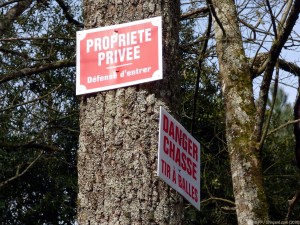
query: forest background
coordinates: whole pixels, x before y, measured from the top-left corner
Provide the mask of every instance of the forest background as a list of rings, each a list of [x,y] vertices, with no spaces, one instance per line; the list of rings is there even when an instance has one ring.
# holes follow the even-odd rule
[[[0,20],[0,186],[0,224],[50,224],[74,224],[76,220],[77,182],[77,156],[79,128],[79,97],[75,95],[75,32],[83,29],[82,6],[79,1],[65,0],[9,0],[0,2],[1,15]],[[185,207],[185,224],[237,224],[229,160],[225,135],[226,128],[224,101],[218,76],[219,69],[213,32],[207,33],[209,21],[209,9],[206,1],[181,1],[182,6],[179,56],[182,100],[180,105],[181,121],[202,144],[201,209],[200,213],[187,203]],[[295,146],[293,131],[294,117],[293,113],[294,101],[287,101],[287,95],[284,88],[277,90],[279,82],[281,87],[290,86],[293,80],[293,89],[298,90],[299,65],[299,50],[300,38],[295,29],[291,34],[280,57],[282,69],[277,80],[274,72],[266,114],[271,115],[268,136],[262,153],[263,161],[263,174],[270,211],[270,221],[282,221],[288,218],[295,221],[300,221],[300,203],[294,200],[299,199],[300,179],[294,152]],[[272,16],[279,21],[283,16],[283,10],[288,1],[236,1],[243,38],[243,43],[249,58],[255,67],[256,59],[264,60],[264,54],[270,47],[275,35],[272,26]],[[254,82],[254,89],[260,87],[259,76]]]

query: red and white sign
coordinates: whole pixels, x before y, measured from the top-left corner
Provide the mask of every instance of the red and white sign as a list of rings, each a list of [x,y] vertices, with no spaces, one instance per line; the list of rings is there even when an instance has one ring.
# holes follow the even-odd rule
[[[158,157],[158,167],[157,172],[158,176],[164,180],[165,182],[182,195],[193,205],[200,211],[200,145],[198,141],[190,135],[186,129],[179,123],[165,110],[161,106],[160,111],[159,136]]]
[[[76,35],[77,47],[76,52],[77,56],[76,63],[76,95],[113,89],[132,85],[162,79],[163,76],[162,71],[162,21],[161,17],[156,17],[148,19],[122,24],[93,29],[78,31]]]

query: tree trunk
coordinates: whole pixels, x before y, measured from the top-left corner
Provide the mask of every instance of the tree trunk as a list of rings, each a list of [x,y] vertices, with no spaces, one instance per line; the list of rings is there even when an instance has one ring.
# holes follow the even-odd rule
[[[81,101],[80,120],[80,144],[78,154],[78,177],[79,183],[78,206],[78,220],[79,224],[168,224],[181,224],[182,214],[182,198],[156,176],[158,136],[159,106],[163,106],[171,110],[172,114],[176,114],[172,107],[177,105],[178,100],[177,95],[179,86],[176,61],[179,23],[179,0],[156,1],[116,0],[112,1],[102,0],[84,0],[84,10],[85,28],[91,28],[122,23],[161,15],[163,19],[163,39],[164,79],[160,81],[83,96]]]
[[[251,73],[249,65],[246,58],[242,43],[242,36],[238,25],[237,14],[234,1],[220,0],[212,0],[213,5],[212,9],[214,16],[215,33],[220,71],[220,77],[224,99],[226,106],[226,125],[227,131],[226,135],[231,166],[231,170],[238,222],[241,225],[249,225],[255,222],[264,221],[268,220],[268,209],[266,197],[264,189],[260,155],[258,150],[256,140],[253,134],[255,129],[255,113],[256,111],[253,97]]]

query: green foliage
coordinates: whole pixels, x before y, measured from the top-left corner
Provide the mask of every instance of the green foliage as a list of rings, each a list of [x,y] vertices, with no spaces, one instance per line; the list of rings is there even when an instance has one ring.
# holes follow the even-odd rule
[[[266,141],[263,153],[263,159],[264,173],[267,195],[269,198],[271,220],[284,220],[288,211],[288,200],[291,200],[295,193],[300,187],[300,174],[295,162],[295,155],[294,150],[295,144],[293,130],[293,123],[271,134]],[[281,125],[289,121],[293,121],[293,109],[291,104],[287,103],[287,96],[283,89],[278,89],[277,96],[275,102],[270,125],[270,131],[271,131],[277,128]],[[293,220],[299,220],[300,205],[297,204],[290,219]],[[269,98],[268,104],[272,105],[272,98]],[[273,87],[269,90],[272,92],[274,88]]]
[[[68,21],[56,1],[46,0],[35,1],[0,34],[0,224],[74,224],[76,213],[77,180],[76,157],[79,131],[78,116],[78,102],[75,95],[75,67],[66,67],[55,70],[50,69],[29,75],[17,73],[25,68],[29,70],[61,60],[75,61],[75,32],[79,28]],[[181,87],[182,98],[181,113],[182,124],[187,128],[192,127],[192,116],[194,108],[194,101],[196,101],[195,136],[201,143],[201,211],[199,212],[187,203],[185,213],[185,224],[193,225],[216,224],[236,224],[230,167],[225,137],[225,117],[223,101],[217,76],[218,70],[214,60],[210,61],[208,57],[213,49],[209,49],[200,74],[200,82],[196,85],[196,80],[199,61],[199,54],[203,40],[197,32],[203,27],[198,24],[199,19],[190,19],[181,21],[180,44],[180,72],[184,81]],[[266,189],[269,200],[271,220],[283,220],[287,214],[288,202],[299,188],[299,172],[294,164],[294,142],[292,124],[268,136],[262,153]],[[292,106],[286,102],[286,96],[283,90],[279,90],[270,125],[270,131],[292,119]],[[63,1],[70,6],[69,10],[80,21],[81,6],[77,1]],[[18,4],[13,3],[1,7],[0,23],[5,20],[6,13]],[[291,220],[300,220],[299,215],[300,208],[299,203],[294,210]],[[198,98],[194,100],[195,88],[199,84]],[[198,6],[196,0],[192,5],[196,10]],[[3,83],[2,78],[11,78]]]
[[[14,21],[6,32],[0,35],[0,81],[0,191],[0,224],[73,224],[76,214],[77,176],[76,163],[77,165],[76,153],[78,146],[79,125],[78,120],[79,115],[77,99],[75,95],[75,67],[67,67],[56,70],[48,69],[43,72],[35,73],[29,76],[17,72],[23,70],[29,71],[44,65],[50,64],[60,60],[75,60],[75,32],[78,28],[66,20],[61,8],[53,1],[34,1],[31,5]],[[1,17],[5,17],[9,9],[18,5],[13,3],[2,7]],[[79,6],[77,1],[65,1],[75,13]],[[1,82],[4,77],[10,78],[5,82]]]

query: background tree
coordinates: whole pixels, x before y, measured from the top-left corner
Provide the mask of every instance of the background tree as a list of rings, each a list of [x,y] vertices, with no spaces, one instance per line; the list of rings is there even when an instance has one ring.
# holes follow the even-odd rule
[[[75,32],[81,24],[75,20],[71,21],[71,12],[76,12],[76,1],[1,1],[0,32],[0,152],[0,224],[70,224],[75,220],[77,187],[76,154],[78,143],[78,104],[74,93],[75,73]]]
[[[298,17],[299,11],[298,1],[283,2],[279,1],[273,2],[266,1],[260,2],[239,1],[235,2],[229,1],[198,1],[189,3],[194,7],[182,15],[182,18],[195,18],[199,21],[208,21],[207,16],[209,11],[214,21],[214,39],[209,42],[209,50],[217,51],[206,51],[206,57],[212,56],[216,53],[218,57],[219,80],[221,85],[226,117],[226,131],[227,147],[229,154],[237,215],[239,224],[244,224],[269,220],[267,195],[264,183],[262,160],[264,145],[269,129],[269,117],[265,117],[269,88],[271,83],[276,62],[281,69],[299,75],[297,66],[278,57],[283,48],[287,49],[296,48],[297,36],[292,30]],[[253,91],[253,79],[262,74],[261,90],[256,102],[254,101],[255,95]],[[199,43],[203,43],[207,34],[202,26],[196,28],[199,33],[199,38],[189,44],[194,46]],[[279,77],[278,71],[273,77]]]
[[[276,85],[290,82],[286,77],[300,74],[296,58],[289,62],[283,57],[292,55],[299,50],[299,35],[296,30],[290,31],[298,15],[299,1],[200,1],[182,0],[181,29],[180,35],[179,58],[173,58],[174,43],[165,42],[165,59],[178,62],[169,72],[167,78],[183,79],[181,85],[173,89],[174,85],[164,81],[82,97],[82,114],[97,115],[90,119],[91,127],[83,129],[84,145],[90,140],[92,144],[85,149],[81,148],[81,157],[90,156],[86,174],[92,182],[80,187],[82,191],[79,196],[80,216],[94,222],[88,218],[107,218],[103,212],[95,216],[105,202],[107,212],[112,209],[111,215],[123,215],[122,221],[133,221],[138,217],[152,222],[165,217],[168,224],[170,210],[181,210],[169,208],[179,201],[171,189],[156,180],[152,184],[155,174],[149,173],[156,170],[155,162],[157,135],[157,127],[144,125],[158,122],[158,105],[168,105],[173,113],[178,115],[185,126],[191,130],[202,145],[202,174],[201,213],[185,202],[185,220],[181,219],[183,224],[234,224],[245,219],[241,215],[241,203],[251,203],[250,200],[239,201],[237,189],[233,193],[230,165],[240,165],[229,161],[228,151],[233,149],[231,145],[236,141],[260,149],[248,158],[262,162],[260,173],[266,198],[269,210],[268,216],[270,220],[284,220],[287,215],[292,220],[299,220],[299,176],[294,155],[295,144],[291,127],[295,122],[292,118],[291,106],[285,102],[286,97]],[[63,0],[34,1],[28,0],[5,0],[0,3],[0,105],[0,224],[50,224],[71,224],[75,221],[77,188],[76,153],[78,142],[78,104],[75,95],[75,31],[83,28],[80,16],[82,9],[79,1]],[[171,2],[127,1],[86,3],[86,28],[113,24],[160,15],[164,16],[166,41],[177,33],[177,19],[168,20],[168,16],[177,11],[165,6],[175,3]],[[100,168],[123,168],[128,165],[134,172],[141,168],[149,175],[143,178],[141,174],[126,174],[102,192],[96,182],[110,179],[110,175],[104,176]],[[243,113],[232,114],[229,110],[237,108],[245,111],[256,118],[249,123],[249,131],[257,121],[256,134],[249,144],[249,134],[235,130],[244,122],[236,123]],[[230,70],[243,64],[237,72],[243,72],[244,79],[233,73],[225,72],[220,63],[227,65]],[[234,51],[229,61],[224,61],[223,53],[230,53],[235,44],[239,44],[240,51]],[[248,171],[240,170],[234,184],[235,188]],[[116,159],[106,157],[114,153],[117,157],[126,156],[122,164],[116,164]],[[247,218],[251,221],[262,219],[254,213]],[[219,62],[217,58],[216,42],[225,49],[218,52]],[[173,91],[184,96],[181,104]],[[128,191],[124,187],[137,186],[139,190]],[[139,201],[143,205],[140,211],[134,210]],[[144,208],[151,209],[142,216],[138,215]],[[93,7],[99,9],[95,15],[89,14]],[[236,153],[241,153],[243,146],[234,148]],[[278,68],[273,74],[274,62],[278,62]],[[229,91],[242,91],[236,97]],[[248,101],[244,101],[244,95],[248,89]],[[147,184],[151,191],[141,189]],[[131,132],[123,132],[126,125]],[[88,108],[96,102],[97,108]],[[114,201],[118,207],[107,204]],[[240,193],[248,196],[246,189]],[[238,41],[230,41],[236,35]],[[256,90],[261,87],[261,96]],[[214,26],[210,26],[210,20],[214,21]],[[126,151],[119,155],[119,149]],[[96,193],[102,196],[96,200]],[[99,137],[102,141],[95,144]],[[87,202],[88,198],[96,201]],[[118,185],[123,188],[114,189]],[[164,196],[158,190],[163,190]]]
[[[216,68],[205,61],[202,62],[201,71],[199,71],[199,61],[206,58],[201,56],[202,44],[205,39],[194,30],[197,29],[197,19],[186,17],[189,13],[183,13],[181,17],[180,42],[180,64],[181,66],[180,73],[183,77],[181,92],[184,96],[182,99],[181,117],[182,124],[192,132],[197,137],[201,144],[201,170],[202,174],[201,179],[201,208],[200,212],[188,204],[185,208],[185,224],[236,224],[236,215],[233,209],[234,206],[229,164],[225,141],[225,132],[224,107],[220,91],[220,86],[218,81]],[[197,5],[192,5],[189,9],[190,12],[194,12],[198,10]],[[195,83],[199,82],[198,89],[198,96],[195,95]],[[197,114],[193,115],[194,110]],[[193,130],[193,124],[196,125]]]
[[[270,91],[270,96],[268,100],[268,108],[270,109],[274,104],[272,116],[270,123],[270,129],[263,153],[263,171],[270,208],[270,217],[274,220],[282,220],[289,215],[290,220],[299,220],[299,214],[300,206],[298,203],[291,211],[288,207],[287,200],[291,200],[295,192],[299,187],[299,171],[296,165],[294,150],[295,144],[292,123],[288,126],[282,126],[290,121],[293,121],[293,108],[291,104],[287,102],[287,94],[280,88],[278,89],[276,99],[274,99],[274,86],[271,86]],[[267,116],[270,113],[268,109]]]

